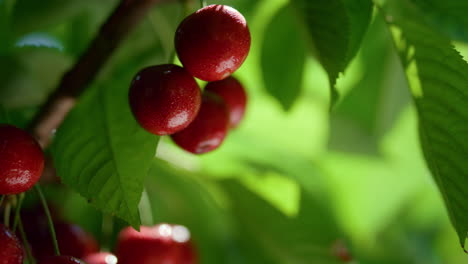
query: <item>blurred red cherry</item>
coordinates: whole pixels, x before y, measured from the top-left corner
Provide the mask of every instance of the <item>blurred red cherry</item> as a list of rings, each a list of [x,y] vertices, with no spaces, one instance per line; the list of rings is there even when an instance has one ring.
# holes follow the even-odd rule
[[[94,253],[87,256],[82,259],[88,264],[117,264],[118,262],[118,260],[116,256],[111,253],[107,252],[97,252],[99,253]]]
[[[120,264],[194,264],[198,263],[196,253],[190,241],[190,233],[186,227],[175,225],[162,224],[151,227],[141,226],[139,233],[130,226],[121,231],[119,236],[116,254]]]
[[[39,261],[39,264],[88,264],[83,261],[79,259],[69,256],[51,256],[49,257],[42,259],[44,260]]]
[[[15,234],[2,224],[0,224],[0,264],[23,264],[24,252],[22,246]]]

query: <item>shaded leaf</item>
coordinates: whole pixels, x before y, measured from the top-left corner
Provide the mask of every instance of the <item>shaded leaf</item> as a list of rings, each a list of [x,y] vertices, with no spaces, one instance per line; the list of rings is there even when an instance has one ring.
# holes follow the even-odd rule
[[[54,89],[62,75],[68,68],[71,64],[71,59],[67,56],[57,50],[43,47],[24,47],[15,49],[14,52],[8,55],[0,55],[0,83],[3,83],[0,87],[0,103],[9,108],[14,108],[39,105],[45,100],[52,89]]]
[[[372,10],[372,2],[369,0],[332,0],[328,1],[314,0],[293,0],[292,2],[303,19],[318,58],[328,74],[331,88],[332,107],[338,98],[338,93],[335,87],[336,81],[340,73],[343,73],[350,61],[356,54],[360,46],[361,41],[366,31],[371,18]]]
[[[438,0],[408,0],[419,8],[423,12],[429,23],[452,38],[463,41],[468,42],[468,1],[464,0],[446,0],[442,1]]]
[[[421,143],[426,161],[442,194],[452,222],[459,236],[460,243],[464,246],[468,230],[468,189],[463,186],[468,186],[468,164],[466,160],[468,152],[468,110],[466,106],[468,102],[468,64],[454,48],[448,39],[434,31],[430,26],[424,23],[421,14],[404,1],[392,1],[385,9],[387,19],[391,16],[392,20],[388,22],[394,38],[395,45],[400,53],[401,59],[416,106],[419,119],[419,131]]]
[[[263,200],[245,188],[234,180],[229,180],[222,183],[229,196],[234,216],[236,217],[238,228],[243,231],[239,241],[254,241],[253,248],[250,248],[253,258],[249,258],[249,263],[289,263],[293,264],[320,263],[342,263],[333,253],[332,246],[343,237],[330,212],[319,202],[303,191],[301,197],[301,208],[297,217],[287,217]]]
[[[350,64],[350,69],[359,79],[349,88],[349,92],[344,95],[331,114],[330,127],[329,147],[334,150],[371,155],[380,155],[379,143],[382,138],[393,126],[400,114],[402,109],[409,104],[411,99],[399,58],[392,45],[392,40],[384,21],[377,19],[371,25],[367,34],[363,40],[362,47],[356,58],[356,63]],[[339,82],[339,88],[343,88]]]
[[[263,77],[267,91],[279,101],[285,110],[288,110],[299,96],[301,91],[303,71],[307,53],[306,50],[306,45],[292,8],[288,4],[277,12],[268,26],[266,30],[262,46],[261,63]]]
[[[127,100],[127,91],[131,78],[119,78],[114,81],[94,87],[85,94],[77,106],[68,116],[58,131],[53,150],[54,161],[56,165],[58,174],[68,186],[77,191],[99,209],[103,211],[117,216],[138,229],[140,223],[138,207],[144,185],[144,181],[155,153],[158,137],[148,133],[139,127],[130,112]]]

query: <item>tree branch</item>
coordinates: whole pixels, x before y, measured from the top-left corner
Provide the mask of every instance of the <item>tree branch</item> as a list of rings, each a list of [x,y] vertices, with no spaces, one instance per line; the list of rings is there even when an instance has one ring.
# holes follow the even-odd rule
[[[51,94],[46,102],[37,114],[29,126],[29,130],[36,138],[43,148],[47,146],[53,133],[63,121],[70,110],[74,107],[76,100],[86,89],[96,76],[112,54],[130,32],[146,14],[153,5],[160,3],[172,1],[170,0],[121,0],[119,4],[107,20],[101,27],[100,31],[91,43],[89,47],[72,68],[64,75],[55,91]]]

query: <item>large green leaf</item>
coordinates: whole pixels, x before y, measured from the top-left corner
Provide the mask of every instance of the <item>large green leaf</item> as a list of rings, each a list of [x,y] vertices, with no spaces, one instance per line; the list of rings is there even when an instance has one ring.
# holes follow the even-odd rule
[[[144,186],[144,181],[155,153],[158,137],[148,133],[139,127],[130,112],[127,100],[128,85],[131,79],[127,78],[118,78],[114,81],[93,87],[90,91],[85,94],[77,106],[68,116],[63,124],[58,130],[53,149],[53,155],[58,175],[62,178],[63,182],[81,194],[102,211],[118,216],[136,228],[140,225],[138,206]]]
[[[468,176],[468,163],[466,159],[468,155],[468,107],[468,64],[453,47],[448,39],[434,31],[429,25],[423,23],[422,15],[404,1],[389,1],[389,5],[385,9],[385,18],[392,18],[388,22],[394,38],[395,45],[399,52],[418,113],[420,138],[425,158],[445,201],[452,222],[459,236],[460,243],[464,246],[468,230]]]
[[[302,33],[291,6],[287,5],[278,11],[266,29],[265,35],[262,46],[262,52],[261,57],[263,77],[267,91],[276,98],[281,104],[285,110],[288,110],[299,96],[301,91],[303,71],[307,53],[306,46]],[[288,41],[283,40],[288,39]]]
[[[425,16],[428,20],[428,22],[435,26],[438,29],[446,33],[451,37],[457,40],[460,40],[468,42],[468,1],[464,0],[443,0],[445,1],[437,0],[408,0],[411,2],[423,11]]]
[[[356,54],[360,46],[361,41],[366,31],[371,18],[372,10],[372,2],[369,0],[332,0],[328,1],[314,0],[292,0],[305,23],[317,56],[328,74],[330,83],[332,97],[332,106],[338,98],[338,93],[335,88],[336,81],[340,73],[343,73],[350,61]]]

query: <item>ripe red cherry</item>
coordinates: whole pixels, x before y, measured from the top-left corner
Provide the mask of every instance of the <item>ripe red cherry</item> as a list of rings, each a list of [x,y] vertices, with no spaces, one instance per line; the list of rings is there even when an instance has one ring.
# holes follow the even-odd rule
[[[183,68],[176,65],[167,64],[156,66],[148,67],[142,70],[137,74],[132,82],[129,93],[129,101],[131,109],[136,119],[142,127],[151,133],[158,135],[163,135],[172,134],[185,128],[192,122],[199,110],[201,99],[201,94],[200,89],[194,78]]]
[[[77,225],[63,222],[59,222],[54,225],[60,250],[62,254],[78,258],[82,258],[86,256],[99,251],[99,245],[92,235],[87,232]],[[30,242],[37,258],[40,259],[54,255],[53,243],[49,232],[46,232],[43,237],[38,237],[33,234],[27,237],[31,237]]]
[[[34,138],[24,131],[11,125],[0,124],[0,194],[6,195],[22,193],[28,190],[40,179],[44,166],[44,155],[41,148]]]
[[[22,246],[16,235],[2,224],[0,224],[0,264],[22,264],[23,262],[24,254]]]
[[[94,253],[85,257],[84,260],[87,264],[114,264],[118,263],[118,260],[116,256],[108,252],[97,252],[99,253]]]
[[[206,87],[205,86],[205,91],[209,91],[214,93],[220,96],[225,102],[229,110],[230,120],[230,127],[232,128],[236,127],[243,118],[247,101],[247,95],[245,90],[242,84],[238,80],[231,76],[223,80],[208,83]]]
[[[194,249],[190,241],[190,234],[186,228],[182,226],[164,224],[151,227],[142,226],[139,232],[130,227],[126,228],[120,232],[117,249],[118,264],[145,264],[149,263],[154,264],[193,264],[197,263],[197,257]]]
[[[187,151],[196,154],[202,154],[213,150],[220,146],[227,134],[229,125],[229,115],[227,107],[224,101],[218,96],[210,92],[204,92],[202,99],[202,103],[200,111],[195,120],[185,129],[173,135],[172,136],[173,141],[179,146]]]
[[[223,5],[211,5],[201,9],[187,17],[179,26],[176,32],[175,41],[175,47],[179,58],[183,65],[193,76],[206,81],[212,81],[221,80],[227,77],[237,70],[245,60],[250,50],[251,39],[249,30],[246,20],[238,11],[231,7]]]
[[[48,257],[40,261],[39,264],[86,264],[86,263],[79,259],[69,256],[50,256],[52,257]]]

